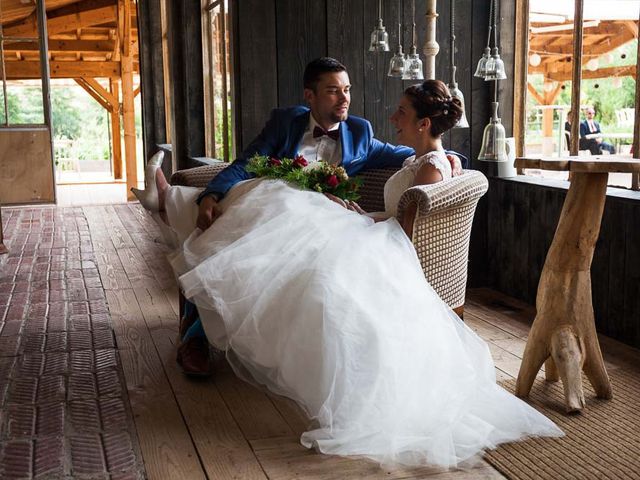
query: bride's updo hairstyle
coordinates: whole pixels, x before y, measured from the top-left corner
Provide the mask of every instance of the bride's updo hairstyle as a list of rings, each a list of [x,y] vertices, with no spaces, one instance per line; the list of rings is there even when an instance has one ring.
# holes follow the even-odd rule
[[[404,93],[417,113],[418,118],[429,118],[431,122],[430,132],[434,137],[438,137],[457,124],[461,117],[463,112],[462,105],[458,98],[451,97],[450,93],[446,85],[441,80],[427,80],[420,84],[412,85],[406,89]]]

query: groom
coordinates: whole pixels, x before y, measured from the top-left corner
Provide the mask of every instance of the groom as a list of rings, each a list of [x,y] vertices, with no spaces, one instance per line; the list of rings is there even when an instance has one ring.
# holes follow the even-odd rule
[[[196,226],[205,231],[222,214],[218,203],[236,183],[253,177],[245,168],[249,160],[256,154],[282,158],[292,158],[297,155],[302,155],[309,161],[322,160],[329,163],[342,165],[350,177],[362,170],[395,166],[399,168],[406,158],[415,153],[408,147],[391,145],[374,138],[371,123],[361,118],[348,115],[351,87],[345,66],[333,58],[323,57],[312,61],[306,67],[304,73],[304,97],[310,108],[300,106],[273,110],[270,118],[261,132],[232,164],[211,180],[198,199],[199,208]],[[187,375],[202,375],[211,371],[208,350],[208,343],[195,309],[191,304],[187,303],[186,313],[181,321],[181,332],[186,332],[178,352],[178,361]],[[450,156],[454,172],[460,171],[460,159],[454,155]]]

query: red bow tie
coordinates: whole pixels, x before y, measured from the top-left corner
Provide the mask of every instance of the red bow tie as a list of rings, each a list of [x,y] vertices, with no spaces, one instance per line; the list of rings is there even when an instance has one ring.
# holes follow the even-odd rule
[[[316,126],[313,131],[313,138],[315,138],[320,137],[325,135],[334,140],[337,140],[339,137],[339,129],[331,130],[332,131],[327,131],[322,128],[318,126]]]

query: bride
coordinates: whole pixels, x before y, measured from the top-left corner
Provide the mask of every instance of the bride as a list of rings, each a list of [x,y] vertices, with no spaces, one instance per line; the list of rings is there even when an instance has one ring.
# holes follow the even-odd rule
[[[427,283],[412,244],[402,228],[409,228],[409,219],[395,220],[397,202],[407,187],[450,179],[452,170],[442,148],[441,134],[456,124],[462,113],[459,101],[452,98],[443,82],[429,80],[406,89],[392,118],[399,142],[417,151],[385,185],[386,212],[380,222],[362,213],[357,205],[343,205],[315,192],[303,191],[277,180],[253,179],[234,187],[220,204],[224,213],[205,231],[193,230],[194,216],[184,215],[199,191],[177,186],[163,191],[169,221],[183,244],[171,260],[186,297],[197,304],[208,339],[227,352],[228,360],[238,375],[296,401],[315,422],[301,437],[301,444],[328,454],[364,456],[386,465],[453,467],[488,448],[529,436],[559,436],[563,434],[551,421],[497,385],[492,359],[487,345],[456,316]]]

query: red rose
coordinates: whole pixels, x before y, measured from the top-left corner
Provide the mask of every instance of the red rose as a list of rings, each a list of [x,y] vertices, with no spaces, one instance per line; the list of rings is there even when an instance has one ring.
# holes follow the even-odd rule
[[[305,158],[301,155],[297,155],[294,159],[293,164],[294,167],[302,168],[307,166],[309,164],[308,163]]]
[[[334,188],[340,184],[339,180],[336,175],[331,175],[326,179],[326,183],[329,187]]]
[[[273,157],[272,156],[269,160],[269,164],[274,166],[278,166],[282,165],[282,161],[277,158]]]

